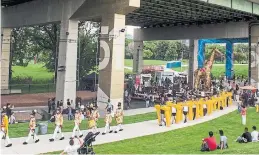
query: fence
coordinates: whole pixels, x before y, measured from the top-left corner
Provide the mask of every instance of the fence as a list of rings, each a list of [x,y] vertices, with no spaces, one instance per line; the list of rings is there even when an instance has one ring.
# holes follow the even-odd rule
[[[48,84],[10,84],[9,87],[10,90],[21,90],[22,95],[23,94],[27,94],[40,93],[55,92],[56,90],[56,84],[52,83]]]

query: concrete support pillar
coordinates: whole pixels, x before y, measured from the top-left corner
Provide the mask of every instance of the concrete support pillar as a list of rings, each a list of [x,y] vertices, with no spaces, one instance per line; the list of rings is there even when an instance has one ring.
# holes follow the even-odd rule
[[[65,20],[61,22],[60,36],[59,45],[58,64],[57,71],[58,69],[57,75],[56,96],[56,100],[58,101],[62,100],[64,101],[64,105],[66,108],[66,100],[68,99],[73,100],[73,106],[75,105],[76,93],[76,82],[77,60],[77,50],[78,28],[78,21],[74,20]]]
[[[141,73],[144,65],[143,60],[143,50],[144,46],[143,41],[134,41],[134,46],[133,61],[133,72],[135,73],[139,73],[137,74]]]
[[[189,64],[188,79],[188,83],[190,88],[193,88],[194,82],[194,72],[198,67],[198,59],[197,61],[198,53],[198,40],[190,40],[189,47],[190,51],[189,56]]]
[[[2,47],[1,52],[1,94],[8,94],[10,93],[9,88],[9,69],[10,59],[11,41],[11,29],[9,28],[3,28],[2,30],[1,49]]]
[[[117,14],[109,14],[102,17],[101,27],[100,46],[100,53],[99,76],[99,85],[98,89],[97,98],[99,104],[106,103],[110,99],[115,109],[117,106],[118,102],[121,102],[123,106],[124,81],[124,66],[125,44],[125,32],[122,30],[125,30],[125,15]]]
[[[250,61],[251,69],[251,84],[259,88],[259,22],[258,25],[255,25],[251,26],[250,36],[251,50],[251,63]]]

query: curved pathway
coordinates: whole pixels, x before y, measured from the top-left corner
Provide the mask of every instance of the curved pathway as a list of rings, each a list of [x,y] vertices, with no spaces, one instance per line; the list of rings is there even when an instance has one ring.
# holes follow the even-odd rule
[[[230,106],[221,111],[217,111],[208,116],[203,117],[196,120],[190,121],[183,123],[175,124],[170,127],[162,127],[158,126],[157,120],[154,120],[137,123],[125,125],[123,127],[125,130],[116,134],[114,133],[104,135],[100,135],[96,137],[96,142],[95,140],[94,145],[108,143],[128,139],[159,133],[186,127],[191,126],[205,122],[219,117],[234,111],[237,109],[235,105]],[[9,148],[1,147],[1,154],[37,154],[57,151],[62,150],[68,145],[68,141],[72,133],[64,133],[65,137],[65,140],[61,141],[58,140],[51,143],[49,139],[53,135],[45,135],[39,136],[40,142],[36,144],[34,143],[30,143],[26,146],[22,145],[22,144],[26,137],[18,138],[13,138],[11,139],[13,146]],[[104,128],[99,128],[99,131],[104,131]],[[88,132],[87,130],[83,131],[84,135]],[[4,146],[3,142],[1,142],[1,146]]]

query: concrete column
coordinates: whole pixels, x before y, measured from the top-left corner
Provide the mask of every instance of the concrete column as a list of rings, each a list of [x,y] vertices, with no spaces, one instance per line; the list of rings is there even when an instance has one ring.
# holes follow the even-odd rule
[[[133,72],[136,73],[141,73],[144,65],[143,60],[143,47],[144,49],[143,41],[134,41],[134,46],[133,61]]]
[[[75,105],[76,93],[76,81],[77,59],[77,50],[78,28],[78,21],[74,20],[65,20],[61,22],[60,36],[59,45],[58,64],[57,71],[58,69],[57,75],[56,96],[56,100],[58,101],[62,100],[64,101],[64,105],[66,108],[66,100],[68,99],[73,100],[73,106]]]
[[[188,78],[188,83],[190,88],[193,88],[194,80],[195,79],[194,76],[194,72],[198,67],[198,59],[197,61],[198,53],[198,40],[190,40],[189,47],[190,51],[189,56],[189,63]]]
[[[11,39],[11,29],[9,28],[3,28],[2,31],[2,38],[1,42],[2,46],[1,53],[1,94],[8,94],[10,93],[9,88],[9,65],[10,61]]]
[[[256,25],[251,28],[251,84],[257,87],[258,89],[259,87],[259,26]]]
[[[100,48],[100,53],[99,76],[99,84],[97,96],[99,104],[106,103],[110,97],[111,102],[114,106],[115,109],[119,101],[123,104],[124,82],[124,66],[125,44],[125,32],[122,30],[125,30],[125,15],[117,14],[112,14],[108,15],[103,15],[101,25]]]

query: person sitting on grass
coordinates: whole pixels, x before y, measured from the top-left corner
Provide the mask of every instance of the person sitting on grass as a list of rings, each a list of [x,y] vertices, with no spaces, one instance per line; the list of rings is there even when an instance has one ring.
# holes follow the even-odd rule
[[[258,142],[259,140],[259,134],[257,130],[256,132],[256,126],[251,127],[253,128],[253,131],[251,133],[252,138],[252,142]]]
[[[218,149],[222,149],[221,150],[229,148],[228,147],[227,138],[224,134],[223,130],[219,130],[220,138],[220,142],[218,146]]]
[[[202,139],[201,151],[203,152],[206,151],[213,151],[217,149],[217,146],[215,136],[214,138],[213,133],[211,130],[209,133],[209,137],[204,139]]]
[[[236,141],[237,142],[241,143],[245,143],[252,142],[252,137],[250,132],[248,132],[248,128],[246,126],[245,131],[242,135],[243,136],[239,136]]]

